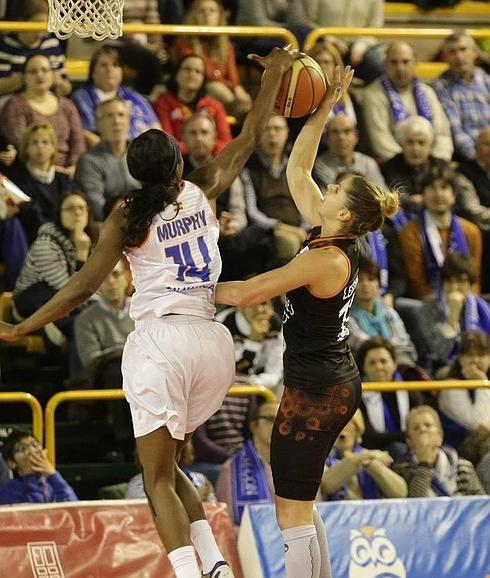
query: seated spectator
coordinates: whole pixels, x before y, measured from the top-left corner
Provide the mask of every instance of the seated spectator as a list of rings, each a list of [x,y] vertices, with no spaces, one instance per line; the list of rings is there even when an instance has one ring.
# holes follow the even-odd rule
[[[361,175],[367,178],[383,189],[387,188],[383,177],[375,160],[368,156],[355,150],[358,143],[358,133],[353,117],[345,114],[338,114],[327,123],[325,135],[325,141],[329,150],[322,153],[316,158],[314,169],[314,177],[316,181],[322,188],[337,181],[340,174],[353,173]]]
[[[431,406],[422,405],[413,409],[408,413],[406,421],[406,439],[409,449],[405,456],[393,464],[393,470],[406,480],[408,487],[408,497],[445,497],[459,495],[484,495],[485,493],[471,462],[459,457],[457,452],[451,447],[442,447],[443,437],[443,429],[437,413]]]
[[[51,62],[46,56],[34,54],[25,61],[23,73],[23,90],[19,93],[10,97],[4,106],[0,114],[1,130],[8,142],[18,148],[27,127],[32,124],[50,124],[56,133],[58,144],[56,164],[61,171],[73,176],[78,159],[85,150],[85,144],[79,115],[73,103],[68,98],[56,96],[51,90],[54,79],[54,74]]]
[[[7,201],[7,197],[1,185],[0,186],[0,262],[4,264],[5,269],[2,280],[2,286],[4,291],[12,291],[23,266],[28,249],[28,240],[23,227],[18,217],[19,207]]]
[[[488,211],[490,211],[490,125],[479,132],[475,145],[476,159],[467,159],[462,161],[459,165],[458,170],[470,180],[475,188],[481,204]],[[489,227],[475,221],[479,224],[484,234],[483,251],[483,263],[490,262],[490,231]],[[485,293],[490,293],[490,267],[485,267],[482,271],[482,291]]]
[[[4,459],[15,477],[0,486],[0,504],[39,503],[45,503],[77,501],[78,499],[75,493],[47,458],[46,452],[40,443],[30,432],[22,430],[13,430],[3,444],[2,453]]]
[[[417,299],[426,299],[437,293],[440,283],[440,271],[446,257],[450,253],[458,252],[470,257],[476,272],[476,277],[479,281],[481,268],[482,248],[482,235],[477,226],[463,218],[456,216],[453,210],[455,203],[455,190],[457,186],[454,173],[449,166],[435,165],[422,183],[422,209],[417,218],[408,223],[400,232],[400,242],[408,279],[408,287],[407,296]],[[475,290],[479,293],[479,285],[476,283]]]
[[[363,342],[372,337],[382,337],[388,339],[395,349],[397,364],[412,364],[416,361],[417,355],[413,344],[402,320],[394,308],[383,301],[380,291],[380,269],[372,260],[361,257],[359,263],[358,284],[349,322],[349,341],[353,350],[357,351]]]
[[[104,221],[104,206],[112,198],[125,195],[134,189],[141,188],[141,183],[131,176],[127,167],[126,154],[129,142],[130,112],[128,102],[118,97],[114,97],[99,104],[96,111],[96,118],[98,133],[101,139],[99,143],[92,148],[80,158],[75,175],[75,180],[80,189],[87,196],[95,221]]]
[[[236,25],[249,26],[263,26],[284,27],[292,31],[298,40],[299,47],[303,45],[307,35],[311,29],[311,25],[306,22],[306,16],[302,2],[298,1],[270,0],[237,0]],[[253,39],[247,38],[240,42],[242,52],[257,52],[261,54],[266,54],[274,47],[280,45],[280,39],[269,37],[258,37]]]
[[[472,290],[476,280],[475,270],[471,261],[467,256],[457,253],[451,253],[446,257],[441,272],[441,287],[431,299],[424,303],[419,312],[419,320],[424,338],[424,357],[428,358],[435,369],[454,359],[459,347],[462,332],[480,330],[490,337],[490,308],[486,301],[476,295]]]
[[[258,149],[253,153],[246,165],[249,186],[246,190],[247,208],[251,222],[259,223],[273,231],[276,245],[276,257],[279,264],[287,262],[296,255],[306,237],[305,230],[306,226],[292,199],[286,177],[286,170],[288,159],[286,149],[288,138],[288,126],[285,118],[274,114],[269,120],[261,136]]]
[[[125,342],[134,327],[134,323],[129,316],[130,299],[127,295],[129,279],[124,262],[120,261],[102,283],[97,292],[97,298],[87,305],[74,320],[74,341],[82,371],[70,379],[70,387],[77,389],[86,387],[100,389],[122,389],[121,359]],[[131,455],[134,445],[129,409],[125,401],[115,400],[108,403],[108,420],[114,424],[114,435],[117,447],[113,450],[125,457]],[[107,410],[104,404],[104,414]]]
[[[488,97],[490,90],[490,76],[475,65],[478,54],[476,43],[472,37],[463,31],[459,31],[452,34],[445,39],[443,47],[443,52],[449,64],[449,69],[433,82],[434,88],[445,110],[450,123],[456,154],[459,159],[476,159],[475,144],[479,131],[490,125],[490,104]]]
[[[364,420],[361,411],[357,410],[350,422],[344,428],[335,442],[334,447],[326,461],[321,483],[322,498],[327,501],[390,498],[405,498],[407,494],[406,482],[389,468],[393,461],[388,452],[379,450],[368,450],[362,446],[362,439],[365,429]]]
[[[333,2],[329,0],[303,0],[307,21],[314,27],[343,27],[366,28],[382,28],[384,23],[384,0],[351,0],[347,6],[341,2]],[[379,48],[377,38],[368,36],[346,37],[332,36],[328,38],[335,46],[341,55],[345,63],[351,65],[355,70],[356,77],[368,84],[380,76],[383,71],[383,57]]]
[[[445,434],[445,442],[457,448],[473,431],[480,427],[486,428],[490,423],[490,390],[483,388],[478,389],[451,389],[439,391],[438,400],[438,406]],[[490,340],[489,335],[479,331],[469,331],[462,335],[457,358],[440,376],[446,379],[457,380],[488,380],[490,376]]]
[[[432,124],[435,136],[434,143],[434,156],[450,160],[453,152],[453,147],[448,119],[433,89],[422,82],[415,74],[415,57],[413,47],[405,41],[394,41],[389,45],[386,56],[385,73],[381,78],[374,81],[365,90],[362,102],[365,122],[374,155],[382,160],[387,160],[401,152],[401,148],[395,137],[394,129],[398,123],[414,115],[423,116]]]
[[[54,219],[56,209],[63,194],[72,189],[72,181],[66,173],[59,171],[55,165],[58,147],[58,143],[55,131],[50,124],[32,124],[27,128],[22,137],[19,150],[19,161],[14,164],[7,174],[13,182],[31,198],[31,202],[22,206],[18,216],[27,234],[30,245],[34,241],[41,225]]]
[[[11,32],[0,34],[0,95],[9,95],[21,89],[24,83],[23,72],[26,60],[35,55],[44,55],[49,59],[54,73],[52,90],[58,97],[67,96],[71,91],[71,84],[67,76],[65,68],[65,57],[62,45],[54,34],[49,33],[24,31],[26,32]],[[24,3],[15,2],[15,20],[24,22],[47,22],[48,6],[44,0],[32,0]]]
[[[212,118],[216,127],[216,145],[213,155],[217,155],[232,138],[230,127],[226,118],[226,112],[221,102],[205,93],[205,63],[201,57],[192,54],[183,57],[176,65],[174,72],[167,82],[167,91],[159,96],[153,105],[164,131],[175,137],[179,144],[182,154],[187,154],[182,132],[184,123],[193,113],[202,111]]]
[[[53,222],[46,223],[39,228],[38,236],[30,248],[15,286],[13,299],[14,315],[19,321],[33,313],[53,296],[60,288],[64,286],[86,261],[92,244],[90,216],[87,202],[81,193],[69,192],[61,198]],[[50,343],[60,346],[72,337],[73,314],[45,327],[44,333]]]
[[[11,479],[11,471],[6,464],[2,454],[0,452],[0,487],[5,484],[5,483]]]
[[[422,205],[422,186],[426,178],[435,167],[449,167],[448,161],[436,158],[432,153],[434,138],[433,127],[425,118],[418,116],[413,116],[399,123],[395,130],[396,137],[402,148],[402,152],[384,163],[381,168],[383,174],[389,186],[400,187],[405,194],[402,203],[405,214],[408,219],[418,214]],[[457,171],[453,171],[455,194],[456,192],[455,209],[457,214],[467,218],[484,230],[488,230],[490,226],[490,210],[480,202],[477,192],[469,179]]]
[[[110,41],[111,46],[116,46],[120,54],[126,76],[130,76],[132,85],[136,91],[146,95],[150,95],[155,85],[160,81],[164,67],[169,58],[162,36],[157,34],[147,34],[143,32],[135,34],[123,34],[123,37],[115,41]],[[153,25],[161,23],[159,12],[159,0],[125,0],[123,8],[123,22],[129,24],[144,24]],[[170,21],[164,21],[167,25]]]
[[[208,420],[196,429],[193,438],[196,459],[193,469],[202,473],[215,485],[224,462],[236,452],[243,448],[250,437],[250,429],[251,417],[254,413],[257,404],[255,398],[249,396],[245,397],[225,396],[221,408]]]
[[[424,397],[418,392],[410,392],[400,389],[394,392],[363,391],[360,408],[367,428],[364,437],[364,444],[367,448],[387,450],[395,458],[403,453],[406,448],[404,442],[405,421],[410,408],[422,403]],[[361,345],[357,355],[357,363],[364,382],[402,382],[406,380],[420,381],[429,379],[428,375],[418,367],[397,366],[394,347],[387,339],[380,337],[375,337],[367,340]]]
[[[193,470],[192,468],[194,460],[194,452],[192,440],[189,440],[183,448],[181,454],[179,461],[179,468],[190,480],[198,492],[202,502],[216,503],[217,501],[214,488],[210,481],[202,474]],[[125,495],[125,499],[146,499],[147,497],[144,486],[142,473],[138,473],[130,479],[127,485]]]
[[[490,125],[480,130],[478,134],[475,145],[475,150],[476,158],[462,160],[457,169],[470,180],[476,189],[478,196],[482,205],[486,207],[490,207]]]
[[[203,58],[205,68],[206,92],[221,102],[230,113],[241,117],[250,109],[252,100],[250,96],[241,84],[237,69],[234,49],[227,36],[194,36],[190,38],[180,37],[174,42],[172,58],[175,63],[181,61],[183,56],[194,54]],[[188,9],[183,24],[203,26],[227,26],[227,20],[222,4],[217,0],[194,0]]]
[[[228,510],[236,526],[239,526],[245,506],[255,504],[272,503],[274,494],[272,475],[270,464],[270,444],[273,425],[278,408],[278,403],[272,402],[265,402],[258,407],[250,422],[252,437],[242,448],[231,456],[223,465],[216,484],[216,494],[219,501],[227,504]]]
[[[230,331],[234,340],[237,381],[267,387],[275,391],[282,382],[283,373],[282,358],[283,343],[281,333],[281,319],[274,313],[273,304],[269,301],[256,305],[236,308],[232,307],[223,309],[216,315],[215,320],[224,324]]]
[[[238,178],[233,182],[228,190],[219,196],[217,200],[217,214],[220,225],[220,232],[219,245],[222,262],[221,280],[231,280],[242,279],[256,273],[265,271],[269,264],[273,261],[275,254],[274,239],[271,233],[259,225],[248,223],[247,210],[242,179]],[[209,162],[213,156],[213,152],[216,148],[216,128],[212,118],[203,112],[193,114],[185,123],[183,129],[183,136],[186,149],[188,153],[184,158],[184,178],[195,169]]]
[[[96,109],[101,102],[111,99],[117,96],[130,104],[130,119],[129,140],[133,140],[138,135],[151,128],[161,128],[160,124],[150,103],[140,94],[122,85],[123,71],[119,54],[116,48],[103,45],[93,53],[90,63],[88,82],[73,92],[72,98],[79,112],[87,141],[91,147],[99,142],[100,138],[96,133]]]
[[[321,37],[309,51],[308,55],[316,61],[322,69],[326,77],[331,81],[334,77],[335,70],[336,66],[343,66],[342,58],[334,42],[329,41],[326,37]],[[339,114],[345,115],[352,118],[355,126],[359,125],[359,115],[360,111],[357,108],[355,100],[350,96],[349,92],[346,92],[332,109],[330,119]]]

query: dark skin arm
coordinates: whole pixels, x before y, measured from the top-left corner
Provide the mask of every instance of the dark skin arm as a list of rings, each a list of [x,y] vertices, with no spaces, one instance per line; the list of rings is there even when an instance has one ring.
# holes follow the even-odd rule
[[[245,163],[257,146],[259,137],[271,114],[281,82],[284,73],[298,56],[298,52],[280,48],[274,48],[268,56],[262,57],[250,54],[249,58],[261,64],[265,69],[261,82],[260,90],[244,122],[240,134],[224,148],[218,156],[206,165],[197,169],[191,173],[188,179],[198,185],[212,202],[223,192],[229,188],[233,182],[237,178]]]
[[[90,297],[98,288],[117,263],[121,257],[123,249],[121,228],[124,224],[123,208],[119,208],[110,215],[103,225],[96,247],[81,270],[51,299],[27,319],[16,325],[0,322],[0,339],[8,341],[14,341],[40,328],[48,323],[64,317]]]

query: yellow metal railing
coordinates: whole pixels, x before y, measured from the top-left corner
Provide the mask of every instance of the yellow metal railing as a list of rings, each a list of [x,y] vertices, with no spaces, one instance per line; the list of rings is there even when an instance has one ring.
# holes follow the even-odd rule
[[[409,38],[418,39],[439,38],[442,40],[454,32],[454,30],[445,28],[355,28],[333,27],[320,27],[311,31],[305,40],[303,48],[306,52],[311,49],[319,38],[326,35],[351,37],[360,36],[372,36],[380,38]],[[480,29],[465,29],[465,32],[476,39],[485,39],[490,38],[490,28],[482,28]]]
[[[488,2],[476,1],[464,1],[459,4],[452,7],[440,7],[425,11],[416,5],[411,3],[390,2],[386,2],[384,6],[384,11],[385,17],[398,15],[409,16],[419,16],[423,15],[432,17],[437,16],[451,17],[462,16],[467,17],[474,16],[490,17],[490,5]]]
[[[123,34],[132,34],[143,33],[151,35],[180,36],[205,36],[224,35],[232,37],[263,36],[281,37],[294,48],[298,48],[298,43],[293,33],[285,28],[268,26],[217,26],[213,27],[201,26],[172,25],[154,24],[124,24],[123,29]],[[0,32],[32,32],[30,31],[42,32],[46,32],[46,24],[41,22],[0,21]]]
[[[50,398],[45,409],[45,445],[49,459],[55,466],[56,460],[55,427],[55,416],[58,406],[62,403],[70,401],[105,400],[124,399],[124,393],[122,389],[108,389],[104,390],[72,390],[57,393]],[[262,386],[241,385],[234,386],[229,390],[228,395],[237,396],[249,396],[253,395],[261,396],[268,401],[276,401],[275,395],[268,389]]]
[[[42,443],[43,441],[43,414],[41,406],[36,397],[28,393],[22,392],[0,392],[0,403],[24,403],[30,406],[32,414],[32,428],[34,436]]]
[[[435,391],[454,389],[467,389],[490,388],[490,380],[450,380],[430,381],[413,381],[373,382],[363,382],[363,391],[376,391],[387,392],[399,390],[418,391],[428,390]]]

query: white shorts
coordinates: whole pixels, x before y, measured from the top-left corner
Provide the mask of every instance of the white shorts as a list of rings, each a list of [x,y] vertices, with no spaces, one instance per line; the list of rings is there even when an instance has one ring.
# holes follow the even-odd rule
[[[141,437],[165,425],[174,439],[183,440],[186,433],[192,432],[219,409],[225,396],[235,379],[235,360],[233,339],[227,328],[220,323],[189,315],[171,315],[160,318],[137,321],[134,330],[127,338],[122,360],[123,387],[131,412],[135,437]]]

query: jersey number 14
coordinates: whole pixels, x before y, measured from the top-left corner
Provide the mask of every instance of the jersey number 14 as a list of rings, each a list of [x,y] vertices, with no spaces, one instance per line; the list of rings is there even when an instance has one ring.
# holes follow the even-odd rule
[[[197,240],[200,253],[205,264],[200,268],[196,266],[189,243],[186,241],[180,244],[165,248],[165,253],[166,257],[170,257],[178,266],[177,281],[184,281],[184,277],[196,277],[204,282],[209,281],[209,277],[210,273],[208,265],[211,261],[208,248],[203,237],[199,236]]]

